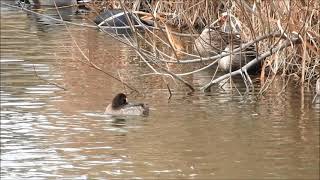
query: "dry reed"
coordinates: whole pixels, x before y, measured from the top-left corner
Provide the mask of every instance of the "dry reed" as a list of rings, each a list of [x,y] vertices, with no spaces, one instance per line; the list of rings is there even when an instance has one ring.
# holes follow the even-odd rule
[[[261,92],[265,91],[272,82],[276,75],[300,81],[301,86],[314,84],[320,76],[320,1],[316,0],[281,0],[277,1],[257,0],[184,0],[176,1],[170,0],[152,1],[151,3],[141,0],[136,0],[132,1],[126,0],[121,3],[114,0],[94,0],[89,7],[98,11],[107,8],[120,8],[129,11],[137,11],[139,7],[135,6],[143,1],[144,7],[148,12],[148,18],[154,21],[155,25],[152,30],[146,28],[145,32],[141,32],[133,27],[134,38],[124,38],[150,68],[154,74],[161,75],[166,75],[180,80],[193,91],[194,87],[181,78],[186,75],[191,75],[196,72],[203,70],[214,64],[216,60],[222,57],[221,55],[209,58],[200,57],[190,50],[190,46],[186,46],[186,41],[181,41],[181,37],[188,37],[187,43],[193,42],[199,31],[204,27],[209,25],[224,13],[227,13],[232,18],[230,22],[234,22],[241,27],[240,35],[243,40],[256,45],[259,53],[266,55],[260,77],[260,81],[262,86]],[[195,68],[188,72],[182,72],[184,68],[176,68],[174,73],[167,65],[171,63],[181,67],[190,65]],[[201,88],[209,91],[210,86],[220,81],[213,77],[213,81]],[[193,63],[200,63],[200,66],[194,66]]]

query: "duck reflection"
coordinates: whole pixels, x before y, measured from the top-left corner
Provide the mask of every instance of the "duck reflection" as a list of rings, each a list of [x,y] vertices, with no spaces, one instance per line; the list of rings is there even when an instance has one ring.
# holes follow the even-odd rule
[[[76,12],[76,8],[72,7],[65,7],[57,9],[55,8],[40,6],[35,6],[34,5],[33,10],[38,12],[42,14],[40,15],[33,13],[28,12],[27,14],[29,18],[33,21],[38,30],[43,32],[47,32],[51,29],[57,25],[58,25],[62,24],[61,19],[61,17],[63,21],[71,21],[74,13]]]
[[[77,1],[75,0],[20,0],[20,2],[23,2],[28,4],[32,4],[36,6],[59,6],[57,7],[65,6],[69,6],[76,5]]]
[[[112,126],[115,127],[124,127],[126,124],[126,120],[123,118],[114,118],[112,122]]]

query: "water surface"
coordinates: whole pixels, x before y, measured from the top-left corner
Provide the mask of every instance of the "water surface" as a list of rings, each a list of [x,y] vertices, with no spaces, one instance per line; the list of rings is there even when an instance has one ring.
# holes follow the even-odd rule
[[[69,34],[64,25],[1,5],[1,179],[26,178],[30,179],[65,178],[76,179],[108,178],[115,179],[231,179],[258,179],[267,178],[290,179],[319,179],[319,124],[320,100],[311,104],[315,92],[293,85],[278,96],[277,95],[282,88],[280,79],[263,97],[258,99],[253,95],[243,96],[233,91],[216,88],[212,93],[196,93],[189,95],[183,87],[170,82],[174,95],[169,101],[166,85],[162,78],[151,76],[139,76],[150,71],[146,65],[138,61],[133,51],[124,45],[96,30],[75,26],[69,26]],[[129,94],[129,100],[147,102],[151,107],[150,117],[140,117],[114,118],[103,114],[105,107],[117,92],[131,92],[117,81],[87,65],[81,56],[76,45],[72,43],[72,38],[76,40],[79,46],[91,60],[105,71],[119,77],[139,90],[141,94]],[[209,81],[213,72],[202,72],[186,79],[198,87]],[[83,23],[87,21],[67,10],[63,17],[68,21]],[[243,93],[244,84],[237,87]],[[47,12],[54,16],[54,12]]]

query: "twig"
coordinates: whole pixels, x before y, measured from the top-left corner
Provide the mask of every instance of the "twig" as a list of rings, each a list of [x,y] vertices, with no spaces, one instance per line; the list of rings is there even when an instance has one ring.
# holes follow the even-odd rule
[[[168,83],[166,84],[169,94],[168,100],[170,100],[172,96],[172,93]]]
[[[34,72],[36,76],[40,79],[44,81],[48,84],[53,85],[57,87],[66,91],[67,89],[55,83],[49,81],[41,77],[37,72],[35,68],[34,64],[32,64],[33,66]]]

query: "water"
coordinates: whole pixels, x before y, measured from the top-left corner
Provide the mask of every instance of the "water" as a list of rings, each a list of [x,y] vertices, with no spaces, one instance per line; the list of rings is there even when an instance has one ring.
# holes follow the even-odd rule
[[[95,30],[69,25],[70,32],[79,45],[92,61],[104,70],[130,83],[144,95],[130,94],[129,99],[133,101],[143,101],[151,105],[151,114],[147,117],[130,117],[123,119],[117,119],[103,114],[105,107],[117,92],[131,92],[119,82],[85,64],[64,25],[54,23],[19,10],[1,5],[1,179],[44,179],[53,178],[84,179],[102,178],[121,179],[148,179],[152,178],[165,179],[255,179],[270,178],[293,179],[319,179],[319,122],[320,102],[311,103],[315,92],[301,89],[294,85],[279,96],[275,96],[281,89],[281,81],[277,82],[266,95],[259,99],[254,96],[241,96],[228,90],[217,89],[210,93],[196,93],[188,95],[184,89],[170,82],[174,95],[169,101],[166,85],[161,78],[152,76],[138,76],[150,71],[143,63],[137,62],[135,54],[127,47]],[[201,73],[186,79],[196,86],[210,80],[210,73]],[[67,12],[64,17],[73,22],[86,22],[82,18]],[[238,88],[243,91],[243,85]]]

